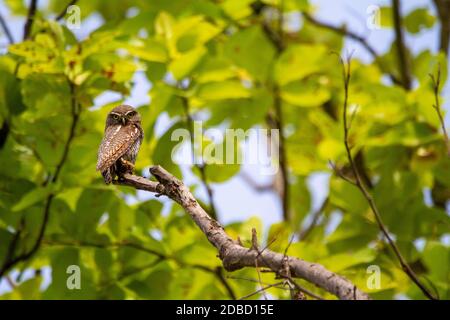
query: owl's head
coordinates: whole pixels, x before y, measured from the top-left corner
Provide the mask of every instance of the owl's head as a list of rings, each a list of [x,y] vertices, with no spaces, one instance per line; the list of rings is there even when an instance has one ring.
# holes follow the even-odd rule
[[[107,127],[113,125],[121,125],[125,126],[125,125],[133,123],[138,124],[141,120],[139,113],[132,107],[128,105],[120,105],[111,110],[107,117],[106,124]]]

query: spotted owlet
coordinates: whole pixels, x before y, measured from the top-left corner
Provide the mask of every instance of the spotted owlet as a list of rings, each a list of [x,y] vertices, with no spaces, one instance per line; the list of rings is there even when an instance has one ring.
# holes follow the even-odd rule
[[[143,137],[143,130],[141,126],[141,119],[139,114],[133,107],[126,105],[119,105],[109,112],[107,118],[104,136],[98,151],[98,160],[96,169],[102,173],[105,183],[109,184],[116,176],[120,176],[125,173],[132,173],[136,159]]]

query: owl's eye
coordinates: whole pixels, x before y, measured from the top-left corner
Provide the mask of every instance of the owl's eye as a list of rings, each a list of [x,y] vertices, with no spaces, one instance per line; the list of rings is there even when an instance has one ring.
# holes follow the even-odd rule
[[[119,120],[119,115],[115,114],[112,114],[113,119],[115,120]]]
[[[127,118],[130,118],[136,115],[136,112],[134,111],[130,111],[132,112],[127,113]]]

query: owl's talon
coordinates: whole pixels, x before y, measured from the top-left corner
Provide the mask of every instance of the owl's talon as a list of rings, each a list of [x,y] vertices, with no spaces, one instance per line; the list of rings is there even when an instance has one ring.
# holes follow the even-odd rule
[[[123,166],[125,174],[126,173],[133,173],[134,171],[134,164],[129,161],[122,158],[120,158],[121,165]]]

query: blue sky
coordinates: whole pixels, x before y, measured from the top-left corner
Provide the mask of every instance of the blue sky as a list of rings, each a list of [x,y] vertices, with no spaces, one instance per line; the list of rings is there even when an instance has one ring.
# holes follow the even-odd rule
[[[256,192],[250,188],[239,175],[227,182],[219,185],[213,185],[215,200],[221,222],[226,224],[233,221],[245,219],[251,216],[259,216],[263,221],[266,226],[281,220],[281,206],[278,197],[270,192],[264,193]],[[317,6],[316,17],[324,21],[337,25],[345,22],[351,30],[367,37],[368,42],[382,54],[389,48],[394,36],[392,30],[370,30],[366,27],[367,9],[370,5],[389,5],[391,1],[359,0],[312,0],[311,2]],[[408,47],[416,54],[427,47],[436,53],[438,45],[438,23],[432,29],[422,32],[418,35],[407,35],[406,39]],[[313,210],[319,206],[327,195],[328,185],[328,173],[316,173],[310,178],[308,183],[313,197]],[[136,106],[150,103],[148,92],[151,86],[142,73],[135,76],[136,85],[126,102]],[[0,11],[6,19],[12,30],[15,39],[20,39],[23,31],[23,19],[9,17],[7,10],[2,0],[0,3]],[[102,24],[101,18],[97,16],[91,16],[76,33],[80,38],[84,38],[93,30]],[[410,0],[402,2],[403,14],[408,12],[417,7],[427,7],[434,12],[434,7],[430,0]],[[346,41],[345,50],[351,51],[356,50],[353,56],[367,62],[371,60],[370,56],[359,44],[352,41]],[[258,168],[254,165],[244,165],[243,169],[257,182],[266,183],[271,180],[267,177],[258,176]],[[444,92],[447,126],[450,126],[450,86],[448,82]],[[96,106],[100,106],[111,101],[117,100],[120,96],[111,93],[107,93],[96,99]],[[163,131],[169,122],[167,117],[162,117],[158,124],[159,130]],[[6,40],[4,36],[0,36],[0,51],[4,52],[6,48]],[[199,196],[205,200],[205,192],[200,189]],[[6,289],[5,282],[0,287],[0,292]],[[187,180],[192,182],[193,177],[188,175]],[[44,274],[50,272],[44,270]]]

